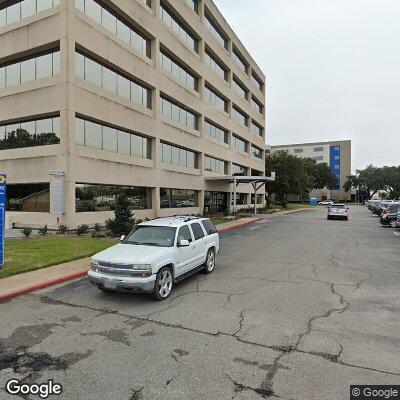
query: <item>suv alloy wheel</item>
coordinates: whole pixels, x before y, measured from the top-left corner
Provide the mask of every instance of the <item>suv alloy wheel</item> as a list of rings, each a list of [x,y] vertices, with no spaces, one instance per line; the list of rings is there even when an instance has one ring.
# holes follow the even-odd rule
[[[171,267],[163,267],[158,272],[155,284],[153,295],[157,300],[162,301],[167,299],[170,295],[172,291],[173,285],[173,273]]]

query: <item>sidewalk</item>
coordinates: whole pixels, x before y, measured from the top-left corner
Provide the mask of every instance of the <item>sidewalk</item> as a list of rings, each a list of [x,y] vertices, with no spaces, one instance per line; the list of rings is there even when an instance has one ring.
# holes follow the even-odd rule
[[[2,301],[24,294],[58,284],[80,278],[85,276],[90,266],[90,257],[86,258],[32,271],[1,279],[0,280],[0,301]],[[221,224],[216,226],[218,232],[225,232],[240,227],[248,225],[260,220],[282,215],[308,210],[309,209],[300,209],[296,210],[266,215],[261,214],[253,217],[247,217]]]

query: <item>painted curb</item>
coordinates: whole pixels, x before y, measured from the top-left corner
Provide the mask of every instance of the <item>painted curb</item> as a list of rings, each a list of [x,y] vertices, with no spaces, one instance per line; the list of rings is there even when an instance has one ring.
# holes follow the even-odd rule
[[[86,276],[88,271],[81,271],[50,280],[46,281],[30,286],[14,291],[10,292],[0,295],[0,302],[22,295],[35,291],[59,284],[77,279]],[[223,227],[219,231],[217,226],[218,233],[222,232],[221,233],[233,230],[237,228],[244,227],[262,220],[267,218],[257,218],[242,224],[224,228]],[[302,210],[297,210],[289,211],[284,214],[277,215],[277,216],[294,213],[296,212],[307,211],[307,209]],[[271,214],[272,217],[275,214]]]
[[[62,283],[76,279],[86,276],[88,271],[82,271],[78,272],[50,280],[49,280],[30,286],[14,291],[10,292],[0,295],[0,301],[4,301],[18,296],[42,289]]]

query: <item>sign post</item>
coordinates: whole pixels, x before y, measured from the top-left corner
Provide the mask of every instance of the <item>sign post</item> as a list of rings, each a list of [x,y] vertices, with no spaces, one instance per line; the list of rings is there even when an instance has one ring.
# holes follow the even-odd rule
[[[0,268],[2,268],[4,264],[4,249],[5,229],[5,220],[6,198],[6,175],[4,174],[0,174]]]

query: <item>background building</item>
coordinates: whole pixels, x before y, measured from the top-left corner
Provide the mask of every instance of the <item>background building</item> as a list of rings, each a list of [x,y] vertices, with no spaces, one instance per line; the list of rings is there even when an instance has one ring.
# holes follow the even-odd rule
[[[310,195],[320,200],[330,199],[336,201],[347,200],[351,200],[351,191],[345,192],[343,188],[347,176],[351,175],[351,140],[340,141],[322,142],[283,145],[271,146],[270,152],[285,151],[299,157],[315,159],[319,163],[325,162],[330,166],[332,173],[336,175],[337,179],[337,185],[331,190],[327,189],[317,190],[313,191]]]
[[[223,175],[264,175],[265,133],[265,77],[211,0],[26,0],[3,2],[0,7],[0,171],[8,175],[8,222],[15,224],[44,225],[55,226],[61,223],[74,227],[82,223],[93,224],[111,217],[115,195],[124,192],[129,198],[137,218],[153,217],[171,214],[226,211],[232,202],[231,184],[206,179]],[[238,187],[237,206],[248,207],[254,199],[251,184]],[[262,189],[256,200],[263,206],[264,197]]]

